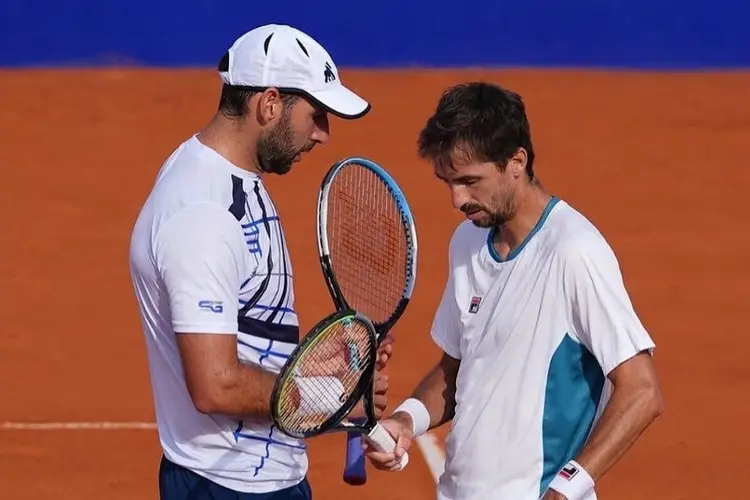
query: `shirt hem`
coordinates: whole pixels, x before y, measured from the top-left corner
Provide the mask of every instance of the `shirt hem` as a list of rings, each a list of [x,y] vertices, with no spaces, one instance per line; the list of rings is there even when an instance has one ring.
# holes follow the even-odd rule
[[[291,479],[283,479],[270,476],[263,477],[258,480],[248,479],[244,477],[241,479],[234,479],[216,475],[206,470],[198,469],[181,463],[164,449],[164,455],[166,459],[175,464],[222,487],[226,488],[232,491],[242,493],[257,494],[275,492],[294,487],[303,481],[306,476],[306,470],[299,478]],[[248,487],[252,485],[259,485],[262,484],[266,487]]]
[[[622,354],[615,359],[611,366],[603,367],[602,366],[605,376],[608,375],[622,364],[642,352],[648,352],[652,357],[656,347],[654,342],[644,341],[627,352]]]
[[[448,355],[456,359],[461,359],[460,350],[458,349],[454,349],[448,346],[448,342],[444,339],[440,338],[440,336],[432,334],[432,338],[434,343],[443,351]]]

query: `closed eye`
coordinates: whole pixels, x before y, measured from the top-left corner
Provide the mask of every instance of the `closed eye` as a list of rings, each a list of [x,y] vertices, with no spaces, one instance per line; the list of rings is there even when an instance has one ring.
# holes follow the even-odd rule
[[[472,185],[480,180],[480,178],[475,176],[463,176],[453,179],[446,179],[436,174],[435,174],[438,179],[447,184],[452,185],[463,185],[468,186]]]
[[[477,182],[479,179],[475,177],[463,177],[456,179],[454,182],[458,184],[465,185],[469,186]]]

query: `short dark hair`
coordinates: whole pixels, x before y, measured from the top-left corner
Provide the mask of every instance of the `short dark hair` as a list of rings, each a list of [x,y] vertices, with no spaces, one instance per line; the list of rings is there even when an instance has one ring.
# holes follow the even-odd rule
[[[257,89],[239,86],[232,86],[224,83],[222,89],[218,107],[219,111],[226,116],[237,117],[244,117],[248,112],[248,102],[254,95],[261,92]],[[292,107],[300,96],[281,92],[281,96],[282,102],[287,106]]]
[[[237,86],[230,85],[225,83],[222,87],[218,108],[223,115],[233,117],[244,117],[248,112],[248,102],[255,94],[263,91],[264,89],[255,87]],[[219,72],[224,72],[229,70],[229,52],[226,52],[219,62],[217,68]],[[281,92],[282,102],[287,106],[292,106],[299,97],[293,94]]]
[[[427,158],[445,165],[451,165],[451,155],[456,154],[462,155],[468,160],[492,162],[502,169],[519,148],[524,148],[527,153],[526,172],[530,180],[534,180],[534,151],[524,104],[520,95],[494,84],[482,82],[469,82],[450,87],[442,94],[434,114],[427,121],[418,138],[418,153],[421,158]]]

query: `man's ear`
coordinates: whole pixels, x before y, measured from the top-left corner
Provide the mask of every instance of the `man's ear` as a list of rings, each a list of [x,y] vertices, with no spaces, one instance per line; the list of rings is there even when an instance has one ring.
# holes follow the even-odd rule
[[[283,109],[283,103],[281,95],[278,89],[272,87],[265,90],[261,93],[255,96],[257,102],[255,106],[258,119],[261,125],[265,126],[277,120],[281,117]]]
[[[525,170],[527,163],[528,158],[526,150],[523,148],[519,148],[509,160],[506,168],[513,177],[515,179],[519,178],[525,174]]]

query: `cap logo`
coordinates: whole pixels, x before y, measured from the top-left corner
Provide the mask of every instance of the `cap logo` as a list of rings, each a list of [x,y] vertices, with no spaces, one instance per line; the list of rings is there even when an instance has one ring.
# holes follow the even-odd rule
[[[305,55],[309,58],[309,54],[306,48],[299,39],[296,38],[298,45]]]
[[[267,56],[268,53],[269,45],[274,33],[271,33],[265,40],[263,45],[264,51],[264,52]]]
[[[325,68],[324,73],[325,83],[328,83],[333,81],[337,79],[329,63],[327,61],[325,64]]]

